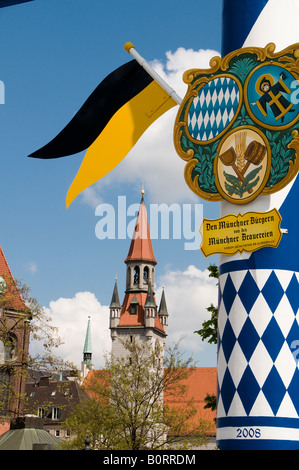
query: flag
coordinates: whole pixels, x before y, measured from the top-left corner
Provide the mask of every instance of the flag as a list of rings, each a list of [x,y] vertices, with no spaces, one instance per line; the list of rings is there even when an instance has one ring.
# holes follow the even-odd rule
[[[0,8],[6,7],[28,2],[34,0],[0,0]]]
[[[78,194],[107,174],[125,157],[148,127],[159,117],[172,107],[177,104],[147,72],[133,59],[112,72],[99,84],[76,114],[66,126],[56,137],[43,147],[28,156],[43,159],[58,158],[72,155],[87,149],[86,153],[78,172],[67,194],[66,202],[67,208]]]

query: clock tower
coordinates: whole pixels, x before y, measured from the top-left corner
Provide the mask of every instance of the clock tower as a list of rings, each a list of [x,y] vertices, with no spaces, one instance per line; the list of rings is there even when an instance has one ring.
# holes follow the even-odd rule
[[[168,316],[164,288],[159,309],[156,303],[154,288],[155,278],[155,268],[157,264],[153,250],[144,198],[144,191],[142,191],[142,197],[137,218],[134,233],[131,242],[128,254],[125,260],[126,268],[126,287],[124,299],[121,306],[119,299],[117,281],[115,283],[110,308],[110,328],[112,343],[112,355],[117,356],[124,356],[126,352],[123,346],[121,339],[129,338],[145,342],[156,348],[159,346],[159,350],[163,353],[167,334]]]

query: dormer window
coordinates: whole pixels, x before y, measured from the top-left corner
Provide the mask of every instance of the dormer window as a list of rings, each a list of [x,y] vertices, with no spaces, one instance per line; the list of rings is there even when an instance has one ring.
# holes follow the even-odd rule
[[[131,304],[130,307],[130,314],[132,315],[136,315],[137,313],[137,305],[133,304]]]
[[[130,304],[130,314],[133,315],[137,315],[138,309],[138,302],[135,294]]]

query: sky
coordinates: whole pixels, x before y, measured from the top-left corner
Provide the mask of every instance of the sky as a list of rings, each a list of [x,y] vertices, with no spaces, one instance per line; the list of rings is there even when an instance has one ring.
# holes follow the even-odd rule
[[[216,218],[220,215],[218,203],[209,203],[200,199],[191,192],[184,180],[184,163],[176,153],[173,142],[173,129],[178,107],[171,109],[150,127],[127,156],[115,169],[76,198],[67,210],[65,202],[66,195],[86,152],[59,159],[43,160],[28,158],[30,154],[47,143],[62,130],[96,87],[109,73],[132,58],[122,47],[129,40],[137,50],[183,99],[186,91],[183,74],[188,68],[208,68],[210,58],[220,55],[222,0],[192,0],[184,4],[177,0],[142,2],[136,0],[105,2],[101,0],[35,0],[27,3],[0,9],[0,34],[1,54],[0,81],[2,95],[0,99],[1,211],[0,242],[14,277],[31,286],[32,294],[49,313],[65,344],[56,353],[80,367],[88,318],[91,322],[94,368],[103,367],[103,351],[110,351],[109,308],[116,275],[121,302],[125,291],[125,261],[130,245],[130,232],[143,189],[153,239],[153,249],[157,260],[155,293],[158,305],[163,285],[169,313],[168,345],[182,338],[181,348],[195,359],[199,367],[216,366],[216,347],[204,342],[194,333],[210,315],[205,309],[212,303],[217,304],[217,281],[208,277],[207,266],[218,263],[218,256],[205,258],[199,248],[200,238],[197,232],[202,218]],[[169,218],[170,229],[168,237],[152,214],[157,205],[174,209],[180,220],[176,227]],[[104,235],[104,216],[109,213],[110,218]],[[120,217],[123,225],[118,227]]]

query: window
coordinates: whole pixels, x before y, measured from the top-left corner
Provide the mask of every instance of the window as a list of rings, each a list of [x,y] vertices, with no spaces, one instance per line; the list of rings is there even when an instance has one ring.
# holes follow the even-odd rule
[[[61,409],[57,407],[52,407],[52,414],[51,419],[59,419],[61,416]]]
[[[3,364],[7,362],[12,360],[15,353],[15,342],[13,338],[9,338],[5,343],[1,340],[0,341],[0,364]]]
[[[132,315],[136,315],[137,313],[137,304],[133,303],[131,303],[130,306],[130,314]]]
[[[8,409],[9,396],[10,384],[10,372],[4,369],[0,370],[0,387],[1,391],[0,406],[0,415],[5,416],[7,415]]]
[[[143,271],[143,284],[146,285],[148,284],[149,276],[149,268],[146,266]]]
[[[38,411],[37,413],[38,417],[43,418],[46,416],[46,412],[45,408],[41,407],[38,407]]]
[[[134,295],[134,296],[131,302],[130,301],[130,306],[129,310],[131,315],[137,315],[138,311],[138,301],[136,297],[136,295]]]
[[[140,271],[139,266],[135,266],[134,271],[134,284],[139,284]]]

